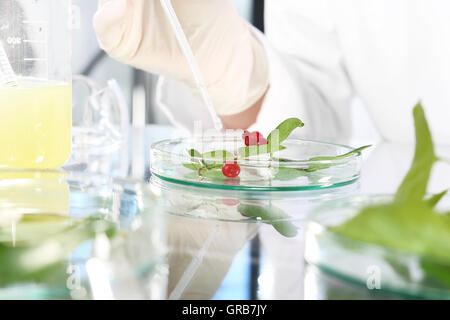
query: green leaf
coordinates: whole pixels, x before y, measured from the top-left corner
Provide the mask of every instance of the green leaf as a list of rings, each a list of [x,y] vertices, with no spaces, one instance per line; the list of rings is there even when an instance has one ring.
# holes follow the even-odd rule
[[[80,221],[73,221],[73,225],[67,225],[67,220],[50,220],[44,216],[37,216],[31,217],[27,216],[17,224],[16,229],[19,233],[27,232],[27,234],[18,235],[13,246],[12,240],[0,242],[0,287],[28,282],[39,283],[47,283],[57,281],[59,287],[62,283],[63,287],[67,278],[64,267],[68,256],[80,245],[86,241],[93,239],[96,235],[101,232],[105,233],[107,237],[111,238],[116,234],[116,229],[112,223],[93,217]],[[6,228],[0,229],[3,234],[2,238],[5,240]],[[57,250],[48,250],[49,247],[53,249],[55,244],[57,244]],[[46,227],[45,223],[50,223]],[[42,221],[38,218],[42,217]]]
[[[371,145],[367,145],[353,150],[349,152],[342,155],[334,156],[328,156],[314,157],[309,159],[309,161],[331,161],[344,159],[349,157],[353,155],[357,155],[359,154],[366,149],[367,149],[371,147]]]
[[[253,156],[257,156],[267,154],[269,154],[284,150],[287,148],[285,147],[280,145],[276,145],[274,146],[270,144],[266,145],[256,146],[252,146],[242,147],[238,149],[239,158],[248,158]]]
[[[217,169],[221,169],[224,163],[229,160],[234,160],[235,156],[230,152],[223,150],[207,152],[202,155],[197,151],[193,149],[187,151],[189,155],[194,156],[198,159],[199,157],[203,160],[199,161],[192,158],[193,163],[183,163],[183,166],[188,169],[196,172],[196,176],[194,177],[191,175],[186,175],[187,178],[192,179],[192,178],[196,179],[202,177],[208,178],[212,180],[224,179],[223,175],[221,171],[217,171]],[[206,161],[213,159],[221,160],[221,162],[213,161]]]
[[[404,264],[403,261],[399,260],[396,255],[386,254],[385,253],[383,259],[389,264],[396,273],[396,274],[402,278],[406,281],[411,281],[411,274],[409,266]]]
[[[395,202],[418,202],[423,200],[425,195],[432,168],[438,159],[435,154],[431,133],[426,119],[422,105],[419,102],[414,108],[414,116],[416,140],[416,148],[412,166],[395,195]]]
[[[288,181],[293,180],[299,178],[297,177],[305,176],[305,171],[300,169],[291,168],[279,167],[277,170],[274,178],[277,180],[284,181]]]
[[[249,204],[241,204],[238,206],[238,210],[242,215],[253,218],[258,218],[262,219],[264,223],[272,225],[280,234],[286,237],[290,238],[294,237],[299,233],[295,225],[288,221],[279,221],[291,218],[282,210],[272,205],[264,206],[255,205]]]
[[[202,156],[200,152],[194,149],[190,149],[186,151],[191,158],[191,163],[184,163],[183,166],[188,169],[190,170],[197,171],[206,166],[206,163],[202,160]]]
[[[367,145],[353,150],[345,154],[337,156],[329,156],[315,157],[308,160],[313,162],[316,161],[318,162],[323,161],[332,161],[343,160],[353,155],[358,154],[359,154],[364,150],[370,147],[371,147],[371,145]],[[321,163],[313,164],[309,165],[308,169],[305,170],[308,172],[312,172],[326,169],[343,164],[344,163]]]
[[[206,178],[212,181],[213,182],[223,182],[226,178],[223,174],[221,170],[212,169],[210,170],[201,170],[200,173],[201,176]]]
[[[350,238],[399,250],[410,252],[442,261],[450,262],[450,217],[434,212],[426,202],[412,204],[392,203],[364,208],[358,215],[339,226],[331,228],[334,232]]]
[[[343,161],[342,163],[338,163],[322,164],[321,163],[317,164],[313,164],[309,165],[309,167],[305,170],[308,172],[315,172],[321,170],[329,169],[329,168],[343,164],[344,164]]]
[[[188,169],[191,170],[196,171],[200,170],[203,166],[199,164],[189,163],[184,163],[183,166]]]
[[[215,169],[208,169],[204,167],[199,170],[196,170],[185,175],[184,176],[185,179],[190,180],[203,180],[203,178],[205,178],[212,182],[215,182],[222,183],[226,178],[223,174],[221,170]]]
[[[190,157],[191,156],[193,158],[201,158],[202,156],[200,152],[194,149],[191,149],[187,151]]]
[[[424,200],[432,168],[437,160],[430,132],[422,106],[418,103],[414,109],[414,116],[416,136],[416,149],[412,165],[396,194],[393,202],[364,208],[355,216],[344,223],[330,229],[340,235],[361,241],[415,254],[422,257],[422,267],[427,276],[439,281],[443,284],[449,285],[448,268],[450,261],[450,215],[437,212],[433,209],[445,195],[447,190]]]
[[[209,162],[211,163],[206,163],[205,165],[205,169],[210,170],[215,170],[219,169],[221,170],[224,165],[224,163],[222,162]]]
[[[431,208],[434,208],[442,199],[446,194],[447,196],[448,190],[446,190],[442,192],[438,194],[437,194],[426,200],[426,201]]]
[[[231,161],[235,159],[235,155],[232,153],[228,151],[222,150],[216,150],[218,151],[214,151],[208,152],[203,154],[202,157],[205,160],[220,160],[224,162],[229,161]]]
[[[450,267],[447,265],[441,265],[424,260],[421,261],[421,266],[428,278],[431,278],[436,282],[442,285],[442,283],[445,287],[450,288]]]
[[[288,138],[295,129],[300,128],[304,126],[304,124],[300,119],[296,118],[291,118],[284,121],[274,130],[269,135],[267,139],[268,143],[271,144],[275,144],[279,145]]]
[[[282,163],[288,163],[297,162],[298,160],[289,159],[283,158],[274,157],[272,158],[273,160],[274,161]]]

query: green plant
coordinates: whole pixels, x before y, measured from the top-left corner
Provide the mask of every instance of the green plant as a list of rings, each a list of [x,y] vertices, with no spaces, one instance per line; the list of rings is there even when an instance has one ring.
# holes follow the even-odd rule
[[[445,283],[450,283],[450,230],[450,214],[436,211],[436,206],[445,195],[447,190],[429,198],[425,196],[432,168],[439,159],[436,155],[431,135],[423,109],[420,103],[414,107],[414,115],[416,138],[416,146],[414,158],[410,169],[397,191],[392,202],[363,208],[356,216],[342,224],[331,228],[335,233],[358,240],[416,254],[431,260],[443,262],[447,267],[434,265],[434,267],[424,260],[422,264],[428,275]]]
[[[266,139],[258,132],[245,132],[243,136],[243,142],[244,146],[240,147],[234,152],[220,150],[204,153],[203,154],[196,150],[192,149],[187,151],[191,158],[189,163],[184,163],[183,166],[188,169],[197,172],[197,178],[202,178],[213,177],[218,178],[224,166],[227,162],[240,160],[243,161],[255,156],[270,155],[272,162],[286,163],[293,160],[273,157],[275,153],[287,149],[282,144],[293,132],[296,128],[301,128],[305,125],[300,119],[294,118],[290,118],[284,121],[273,130]],[[274,179],[285,180],[291,180],[307,173],[326,169],[341,164],[335,160],[343,160],[343,163],[348,158],[356,154],[360,154],[364,150],[371,146],[364,146],[342,155],[317,157],[309,159],[310,165],[306,168],[286,168],[273,165],[278,169]]]

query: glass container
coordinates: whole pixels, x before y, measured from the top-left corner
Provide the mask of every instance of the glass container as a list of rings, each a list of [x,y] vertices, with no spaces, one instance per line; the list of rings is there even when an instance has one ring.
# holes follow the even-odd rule
[[[347,196],[357,190],[358,183],[339,188],[293,191],[274,191],[224,188],[219,185],[214,189],[211,185],[199,184],[195,186],[171,182],[152,176],[151,181],[152,190],[161,195],[167,215],[169,281],[168,292],[169,299],[303,299],[304,277],[304,227],[311,209],[322,202]]]
[[[0,172],[0,299],[161,299],[166,297],[167,275],[165,262],[166,248],[165,218],[161,211],[158,198],[151,190],[148,184],[126,179],[112,179],[104,176],[58,171],[4,171]]]
[[[53,169],[61,167],[69,158],[71,151],[71,127],[72,123],[71,98],[72,93],[71,86],[71,0],[2,0],[0,4],[0,77],[0,147],[0,168]]]
[[[281,144],[287,149],[271,154],[261,154],[254,156],[240,153],[245,147],[241,136],[204,136],[162,141],[153,145],[151,149],[151,172],[160,179],[188,186],[227,190],[254,191],[302,191],[326,189],[345,186],[354,183],[360,176],[362,158],[361,153],[355,153],[344,157],[330,158],[350,153],[353,149],[347,146],[296,139],[288,139]],[[228,179],[222,172],[222,167],[225,161],[222,157],[222,151],[226,151],[225,160],[233,162],[240,167],[240,175],[234,179]],[[212,155],[211,151],[221,151]],[[205,167],[212,168],[205,171]]]
[[[340,283],[347,287],[353,288],[353,293],[349,297],[355,298],[354,292],[359,292],[358,297],[379,298],[409,298],[450,299],[450,288],[449,284],[450,264],[443,261],[436,261],[431,258],[349,238],[335,233],[328,227],[339,225],[358,214],[362,208],[372,205],[392,202],[392,196],[378,195],[352,197],[329,202],[314,209],[306,228],[305,247],[305,258],[312,268],[323,274],[320,278],[327,278],[326,287],[319,290],[319,285],[311,283],[310,292],[322,292],[321,296],[315,296],[314,298],[326,297],[327,299],[343,297],[345,290],[336,290],[335,283]],[[342,288],[341,284],[338,288]]]

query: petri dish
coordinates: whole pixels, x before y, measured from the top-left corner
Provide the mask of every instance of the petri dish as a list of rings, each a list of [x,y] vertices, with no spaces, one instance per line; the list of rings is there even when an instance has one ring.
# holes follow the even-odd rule
[[[392,196],[384,195],[371,195],[369,196],[355,196],[328,202],[319,206],[312,211],[305,233],[305,258],[308,264],[319,271],[327,277],[335,279],[326,283],[338,282],[347,286],[358,288],[360,296],[363,291],[369,298],[383,297],[421,299],[450,299],[450,284],[438,274],[446,274],[447,278],[450,271],[450,264],[415,254],[353,239],[332,232],[328,227],[338,225],[356,215],[360,209],[369,205],[387,203],[392,200]],[[336,293],[332,285],[328,293]]]
[[[150,180],[151,188],[161,196],[166,213],[182,217],[227,222],[262,223],[271,224],[279,222],[287,222],[304,224],[308,212],[323,202],[348,197],[359,189],[358,183],[348,185],[341,188],[319,189],[295,191],[277,190],[272,191],[260,190],[245,190],[221,188],[205,188],[201,185],[195,186],[171,182],[153,175]],[[256,210],[253,215],[245,212]]]
[[[51,171],[0,170],[0,274],[0,299],[159,299],[165,297],[166,284],[160,270],[164,270],[165,240],[164,214],[160,214],[159,200],[147,184],[128,179],[114,179],[101,175]]]
[[[170,182],[152,175],[150,182],[153,191],[161,196],[167,217],[168,251],[168,298],[173,299],[201,300],[210,299],[303,299],[304,241],[304,232],[308,214],[320,202],[350,196],[358,187],[358,183],[339,188],[302,191],[272,191],[207,188]]]
[[[340,187],[354,183],[360,176],[362,158],[360,153],[338,159],[311,160],[318,157],[333,157],[343,155],[355,150],[348,146],[297,139],[288,139],[283,142],[284,150],[276,152],[272,155],[266,154],[245,157],[245,154],[238,157],[241,149],[244,145],[241,136],[211,136],[195,137],[161,141],[151,146],[151,171],[154,176],[166,181],[190,186],[226,190],[261,191],[294,191],[317,190]],[[227,151],[227,161],[232,156],[237,157],[234,161],[239,166],[241,171],[239,177],[234,179],[228,179],[222,174],[221,167],[225,160],[218,161],[215,154],[210,153],[216,150]],[[205,164],[214,169],[205,170],[196,170]],[[197,150],[196,156],[189,150]]]

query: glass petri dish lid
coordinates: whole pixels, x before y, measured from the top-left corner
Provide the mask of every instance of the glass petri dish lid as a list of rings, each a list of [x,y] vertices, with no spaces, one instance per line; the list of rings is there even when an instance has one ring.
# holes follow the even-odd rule
[[[368,195],[366,196],[355,196],[324,203],[312,210],[306,227],[305,244],[305,258],[308,263],[328,275],[340,281],[365,289],[372,294],[388,294],[402,298],[425,299],[450,299],[450,284],[447,279],[450,272],[450,263],[433,258],[350,238],[333,232],[330,227],[339,225],[358,214],[363,207],[392,202],[392,196],[386,195]]]
[[[153,190],[160,195],[164,204],[164,210],[169,214],[189,218],[225,222],[262,223],[268,224],[290,222],[295,222],[300,225],[304,225],[308,213],[319,204],[323,202],[347,197],[357,192],[360,184],[356,183],[340,188],[333,188],[321,190],[297,191],[273,191],[269,192],[258,190],[217,189],[192,186],[167,181],[154,176],[149,180]]]
[[[114,179],[105,176],[57,171],[0,170],[0,274],[0,299],[124,299],[163,298],[165,294],[164,277],[158,274],[165,252],[165,234],[164,215],[160,213],[159,201],[148,185],[129,179]]]
[[[242,138],[238,136],[225,136],[210,136],[183,138],[158,142],[151,147],[151,172],[160,179],[170,182],[191,186],[228,190],[290,191],[314,190],[341,187],[357,181],[360,176],[362,157],[360,152],[350,153],[355,150],[349,146],[290,138],[284,141],[282,145],[285,149],[271,153],[260,152],[254,153],[252,149],[245,148]],[[238,177],[232,179],[225,177],[222,171],[222,166],[226,163],[234,163],[240,167],[240,173]]]

